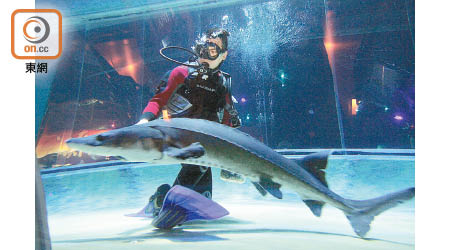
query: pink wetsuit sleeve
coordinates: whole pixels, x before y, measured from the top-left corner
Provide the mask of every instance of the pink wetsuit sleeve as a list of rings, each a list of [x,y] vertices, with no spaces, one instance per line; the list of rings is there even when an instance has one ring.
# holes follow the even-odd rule
[[[143,112],[150,112],[157,116],[161,110],[167,103],[173,92],[177,87],[180,84],[184,83],[185,78],[188,76],[188,68],[185,66],[179,66],[174,69],[170,74],[168,81],[167,86],[162,92],[155,95],[153,97],[148,103]]]

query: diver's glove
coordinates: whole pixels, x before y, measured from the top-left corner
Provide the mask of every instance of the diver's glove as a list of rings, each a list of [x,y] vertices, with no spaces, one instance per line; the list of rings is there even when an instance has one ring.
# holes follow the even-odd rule
[[[136,125],[148,122],[157,118],[156,117],[152,112],[144,112],[141,116],[139,121]]]
[[[228,113],[229,115],[229,125],[234,128],[236,128],[240,127],[242,123],[237,110],[236,110],[232,104],[227,103],[224,108]],[[232,101],[237,103],[237,101],[232,96]]]
[[[241,119],[236,115],[237,116],[232,116],[230,117],[231,127],[236,128],[240,127],[241,125]]]
[[[242,123],[241,124],[241,119],[239,117],[237,110],[233,107],[229,109],[228,108],[228,112],[230,116],[229,120],[230,122],[231,127],[236,128],[240,127]],[[228,105],[226,106],[230,106],[232,105]]]

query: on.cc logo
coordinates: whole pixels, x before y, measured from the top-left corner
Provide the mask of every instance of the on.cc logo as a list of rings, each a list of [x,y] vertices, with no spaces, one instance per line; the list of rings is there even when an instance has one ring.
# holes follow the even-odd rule
[[[17,59],[43,59],[45,60],[58,58],[62,52],[62,15],[57,9],[16,9],[11,15],[11,52],[13,57]]]
[[[36,44],[44,42],[48,37],[50,33],[50,27],[48,23],[44,18],[38,16],[35,16],[28,18],[23,27],[23,31],[25,39],[31,43]],[[34,31],[34,35],[30,35],[29,32],[30,30]]]

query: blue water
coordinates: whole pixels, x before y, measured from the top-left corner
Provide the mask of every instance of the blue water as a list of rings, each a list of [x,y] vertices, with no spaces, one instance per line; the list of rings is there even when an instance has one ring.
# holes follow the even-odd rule
[[[414,0],[328,1],[298,0],[263,1],[150,0],[130,1],[76,1],[36,0],[37,6],[58,8],[64,16],[63,54],[52,67],[48,78],[35,78],[40,89],[36,93],[36,125],[40,134],[61,132],[68,130],[74,131],[127,126],[137,122],[141,113],[164,74],[178,65],[161,58],[159,51],[164,44],[190,48],[201,33],[212,27],[223,27],[231,33],[229,41],[229,54],[221,69],[233,77],[232,95],[239,101],[236,105],[243,123],[242,129],[273,148],[407,148],[414,148],[415,103]],[[191,54],[171,50],[170,55],[185,62]],[[333,52],[326,48],[325,40],[333,38]],[[129,67],[135,69],[133,74],[121,71]],[[357,100],[358,108],[352,107],[352,100]],[[62,162],[65,155],[58,155]],[[99,101],[89,105],[93,99]]]
[[[43,173],[42,177],[46,196],[50,234],[53,249],[177,249],[181,247],[191,249],[296,249],[299,241],[307,249],[329,249],[332,244],[334,249],[413,249],[415,237],[414,226],[415,203],[414,199],[382,213],[376,217],[367,236],[371,240],[364,240],[356,236],[343,213],[332,206],[325,206],[321,217],[316,219],[301,201],[300,197],[291,190],[280,187],[284,197],[281,201],[268,195],[263,198],[248,181],[242,184],[225,182],[219,178],[219,169],[213,169],[213,199],[230,212],[228,216],[209,222],[190,222],[166,232],[152,227],[150,219],[132,218],[124,215],[140,211],[147,204],[149,196],[163,183],[171,184],[178,173],[180,166],[176,165],[152,166],[145,163],[103,167],[53,173]],[[330,189],[345,198],[358,199],[369,199],[415,185],[414,156],[372,155],[332,155],[329,160],[326,176]]]
[[[151,166],[147,164],[136,164],[129,166],[113,166],[89,170],[81,170],[70,172],[55,173],[42,175],[47,202],[49,216],[61,214],[82,214],[101,211],[123,209],[133,209],[138,210],[143,207],[159,185],[163,183],[172,184],[180,168],[180,165]],[[359,199],[371,198],[410,187],[415,185],[414,156],[332,156],[326,174],[330,189],[346,198]],[[220,179],[220,170],[213,168],[213,199],[218,201],[249,202],[261,200],[270,201],[279,201],[271,196],[262,197],[248,180],[243,184],[226,182]],[[301,203],[299,196],[291,190],[281,188],[284,196],[282,202],[291,203]],[[413,209],[412,202],[407,209]]]
[[[189,48],[200,34],[211,27],[222,27],[230,31],[229,54],[221,69],[233,77],[232,95],[238,100],[236,107],[242,119],[242,130],[273,148],[298,149],[323,148],[410,149],[415,149],[415,86],[414,1],[378,0],[319,1],[311,0],[244,1],[172,0],[104,1],[36,0],[36,8],[57,8],[63,15],[63,55],[49,65],[51,74],[36,77],[36,133],[38,146],[45,146],[53,150],[37,160],[47,168],[54,169],[62,165],[86,162],[63,150],[60,141],[45,141],[48,145],[40,145],[41,138],[59,138],[63,135],[75,136],[91,130],[119,128],[136,123],[164,73],[178,66],[161,58],[158,51],[165,44]],[[76,220],[104,213],[113,213],[118,221],[125,213],[141,209],[158,186],[164,183],[172,184],[180,169],[179,165],[153,166],[146,164],[124,165],[92,168],[86,164],[79,170],[50,173],[46,170],[42,171],[51,235],[57,235],[56,240],[66,237],[64,218]],[[407,155],[381,154],[370,155],[332,155],[326,174],[330,189],[345,198],[368,199],[415,185],[414,153]],[[213,169],[213,199],[222,204],[239,204],[247,208],[255,205],[254,230],[280,228],[295,227],[287,223],[275,226],[264,214],[259,215],[259,202],[274,207],[272,213],[290,211],[290,207],[303,206],[297,193],[282,187],[283,200],[268,196],[262,197],[248,180],[243,184],[225,182],[219,178],[219,169]],[[82,231],[105,221],[95,220],[73,230],[83,236],[66,236],[70,239],[89,238],[95,233]],[[414,200],[394,209],[410,221],[414,222]],[[308,228],[308,223],[316,225],[316,221],[308,221],[293,229],[327,232],[331,229],[319,223],[314,229]],[[414,242],[414,228],[398,228],[404,242]],[[148,221],[141,225],[145,236],[154,229]],[[188,55],[171,51],[177,60],[187,60]],[[177,239],[183,241],[192,231],[182,231]],[[228,249],[240,246],[243,239],[237,238]],[[371,241],[363,249],[379,249]],[[399,237],[395,232],[385,237],[395,241]],[[333,51],[326,47],[326,40],[331,38]],[[268,236],[263,234],[254,240],[264,242]],[[232,225],[224,233],[240,231]],[[354,236],[349,228],[341,234]],[[121,221],[126,225],[136,226],[130,221]],[[131,68],[130,72],[123,73],[123,68]],[[326,242],[320,237],[315,243]],[[344,216],[342,223],[349,227]],[[341,233],[340,229],[333,229],[335,233]],[[269,224],[259,225],[267,220]]]

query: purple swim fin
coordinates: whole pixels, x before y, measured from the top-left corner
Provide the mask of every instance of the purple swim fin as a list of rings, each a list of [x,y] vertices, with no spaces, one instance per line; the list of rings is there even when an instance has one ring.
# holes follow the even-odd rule
[[[137,217],[150,218],[154,218],[153,213],[153,203],[151,203],[149,202],[145,207],[138,212],[137,213],[125,214],[125,216],[132,217]]]
[[[124,216],[135,217],[153,218],[158,215],[163,204],[164,199],[168,192],[171,188],[171,186],[167,184],[162,184],[164,185],[159,186],[154,194],[149,198],[149,202],[147,204],[143,209],[136,213],[130,214]]]
[[[217,203],[190,189],[179,185],[176,185],[170,189],[165,198],[160,212],[156,218],[154,219],[152,223],[155,227],[163,229],[170,229],[177,225],[183,224],[188,221],[197,220],[210,220],[217,219],[229,214],[227,210]]]

